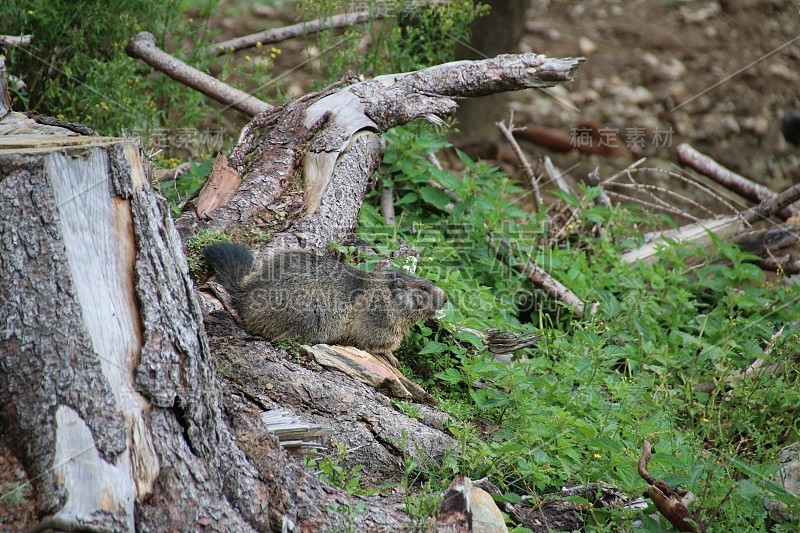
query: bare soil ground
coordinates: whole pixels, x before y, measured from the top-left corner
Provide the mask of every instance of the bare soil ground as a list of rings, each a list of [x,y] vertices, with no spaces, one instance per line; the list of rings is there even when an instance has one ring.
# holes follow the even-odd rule
[[[588,58],[571,87],[552,90],[558,98],[543,98],[539,91],[516,94],[517,122],[573,128],[582,120],[593,120],[617,131],[623,143],[632,128],[646,128],[644,155],[675,161],[675,146],[685,141],[729,167],[779,191],[800,178],[800,149],[786,142],[780,132],[782,115],[789,109],[800,108],[800,5],[797,1],[763,0],[725,0],[716,2],[661,0],[633,0],[625,1],[589,0],[570,2],[533,0],[527,16],[527,32],[522,42],[531,50],[554,57],[582,55]],[[663,138],[653,143],[653,133],[673,131],[670,143]],[[574,110],[558,101],[574,105]]]

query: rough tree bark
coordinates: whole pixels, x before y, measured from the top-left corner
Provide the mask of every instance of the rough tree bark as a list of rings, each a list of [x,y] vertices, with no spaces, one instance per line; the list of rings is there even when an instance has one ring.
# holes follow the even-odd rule
[[[241,342],[241,331],[214,319],[214,300],[197,297],[183,253],[183,245],[164,204],[149,185],[151,173],[136,141],[73,136],[51,129],[48,135],[0,136],[0,296],[0,417],[34,487],[41,524],[35,530],[151,531],[208,529],[214,531],[355,529],[359,531],[400,531],[410,524],[396,497],[354,497],[323,482],[289,457],[259,421],[260,410],[285,406],[313,421],[326,421],[334,426],[335,440],[355,449],[352,461],[368,465],[364,474],[373,479],[400,479],[404,454],[437,463],[453,441],[442,429],[443,416],[427,409],[420,422],[401,415],[380,392],[274,348],[267,342]],[[455,109],[452,98],[550,84],[571,78],[580,60],[556,60],[531,54],[437,67],[427,71],[379,78],[289,105],[266,121],[264,134],[252,129],[250,159],[236,162],[250,173],[231,201],[204,219],[188,214],[178,221],[185,239],[204,228],[232,230],[245,224],[276,222],[270,245],[319,248],[329,241],[341,242],[354,226],[365,189],[381,156],[380,133],[398,123]],[[304,162],[319,199],[316,210],[286,186]],[[203,320],[204,313],[211,328],[226,335],[214,344],[216,360],[229,378],[217,383]],[[281,196],[298,197],[298,202],[280,205]]]

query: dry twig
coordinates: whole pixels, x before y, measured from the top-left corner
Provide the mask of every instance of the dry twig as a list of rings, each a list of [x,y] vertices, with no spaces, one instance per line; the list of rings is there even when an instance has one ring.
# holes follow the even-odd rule
[[[140,32],[127,43],[125,50],[129,56],[142,60],[154,68],[164,73],[173,79],[194,89],[222,103],[251,116],[272,108],[270,104],[232,87],[202,72],[159,49],[154,36],[148,32]]]
[[[540,267],[531,259],[527,262],[517,262],[513,256],[514,251],[509,243],[504,242],[499,245],[494,242],[491,235],[487,235],[487,240],[490,248],[504,261],[510,266],[525,274],[532,282],[550,297],[565,304],[576,317],[581,317],[584,312],[584,303],[568,288]]]
[[[313,35],[318,32],[330,29],[339,29],[370,21],[384,18],[386,14],[380,10],[373,13],[365,11],[341,14],[283,27],[268,30],[243,36],[217,43],[208,47],[206,51],[207,55],[221,55],[259,46],[277,43],[301,36]]]
[[[608,209],[611,209],[612,205],[610,200],[604,189],[601,185],[601,181],[597,167],[596,169],[587,175],[587,182],[592,186],[599,186],[600,191],[596,200],[597,204]]]
[[[679,161],[735,192],[755,202],[763,202],[776,196],[776,193],[761,185],[724,167],[709,157],[699,152],[685,142],[676,147]],[[780,216],[785,219],[800,215],[797,210],[789,205],[779,211]]]
[[[679,531],[695,533],[703,532],[707,529],[697,516],[691,513],[686,506],[683,499],[663,481],[656,479],[648,473],[646,467],[651,457],[650,443],[645,439],[642,454],[638,462],[638,474],[649,484],[645,494],[650,497],[661,514],[667,518]]]
[[[514,128],[513,124],[510,119],[508,127],[502,122],[496,122],[497,126],[511,146],[522,166],[524,171],[530,182],[534,193],[534,200],[535,210],[538,210],[543,204],[543,199],[540,192],[537,179],[533,171],[531,166],[513,135],[512,132]]]

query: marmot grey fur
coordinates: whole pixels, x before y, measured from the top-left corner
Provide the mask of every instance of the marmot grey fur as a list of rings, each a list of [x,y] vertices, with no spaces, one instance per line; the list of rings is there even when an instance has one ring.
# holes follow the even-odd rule
[[[279,253],[269,258],[256,270],[251,252],[242,246],[230,243],[217,243],[204,248],[205,261],[212,267],[231,296],[233,304],[247,330],[272,340],[294,339],[301,342],[349,345],[377,354],[385,355],[396,364],[391,352],[398,348],[404,336],[414,324],[429,318],[447,302],[447,296],[441,289],[428,280],[397,271],[366,272],[321,256],[296,251]]]

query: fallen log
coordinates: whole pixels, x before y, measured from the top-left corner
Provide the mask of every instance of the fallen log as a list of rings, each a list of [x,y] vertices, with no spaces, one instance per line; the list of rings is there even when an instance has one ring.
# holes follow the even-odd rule
[[[762,202],[778,195],[768,188],[753,181],[724,167],[709,157],[699,152],[685,142],[677,146],[677,154],[680,163],[688,166],[735,192],[755,202]],[[789,204],[779,210],[780,216],[785,219],[792,217],[800,216],[800,212]]]
[[[639,248],[629,251],[622,255],[621,260],[626,263],[631,264],[641,263],[648,264],[657,261],[657,250],[672,242],[677,243],[693,243],[707,250],[711,250],[714,242],[709,234],[713,234],[718,238],[725,241],[733,240],[745,231],[745,223],[751,223],[763,218],[767,218],[793,202],[800,199],[800,184],[795,184],[778,195],[767,199],[755,206],[739,214],[716,217],[678,228],[654,234],[648,242]]]

